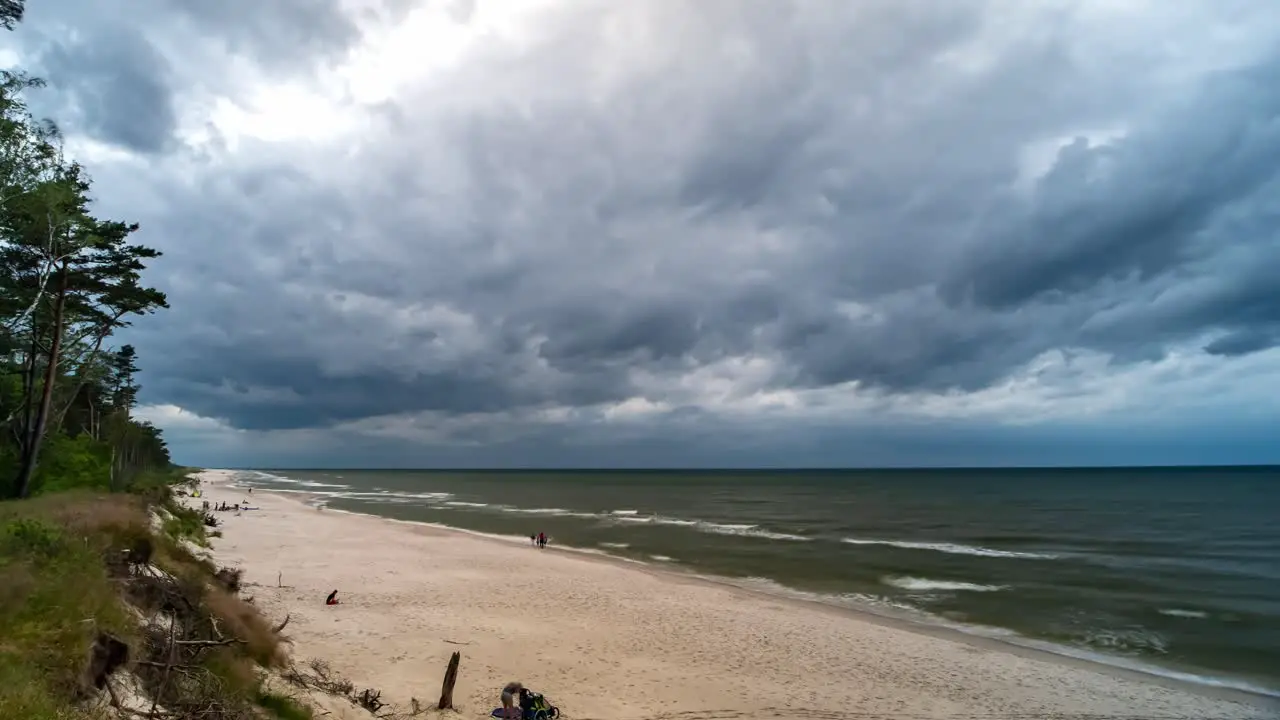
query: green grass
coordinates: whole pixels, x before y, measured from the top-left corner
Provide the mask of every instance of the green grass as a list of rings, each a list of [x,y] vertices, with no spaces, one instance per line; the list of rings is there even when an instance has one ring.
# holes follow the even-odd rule
[[[292,698],[283,695],[267,692],[260,692],[256,699],[256,704],[271,713],[280,720],[313,720],[314,716],[310,709]]]
[[[69,493],[25,501],[0,503],[0,717],[36,720],[79,717],[72,706],[89,647],[99,631],[109,632],[130,643],[137,635],[136,621],[125,609],[102,561],[102,552],[109,545],[146,532],[145,517],[137,501],[128,497]]]
[[[265,619],[239,597],[210,586],[216,568],[207,561],[193,557],[181,540],[206,543],[206,529],[197,514],[172,502],[161,488],[150,488],[149,497],[173,514],[158,534],[151,531],[146,499],[135,495],[86,492],[55,493],[21,501],[0,502],[0,720],[87,720],[90,716],[76,706],[89,649],[99,632],[108,632],[128,644],[136,656],[142,633],[137,616],[122,602],[122,583],[109,577],[104,557],[109,551],[135,546],[146,537],[153,548],[152,562],[197,590],[206,611],[244,644],[208,652],[201,666],[218,679],[198,692],[246,707],[253,706],[281,720],[312,720],[311,712],[292,698],[263,691],[259,667],[277,666],[282,660],[278,640]]]

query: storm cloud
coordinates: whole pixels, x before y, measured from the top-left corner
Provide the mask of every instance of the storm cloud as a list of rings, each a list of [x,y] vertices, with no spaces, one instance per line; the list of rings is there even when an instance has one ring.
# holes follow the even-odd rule
[[[861,447],[949,446],[961,426],[1013,433],[985,461],[1004,462],[1030,437],[1102,437],[1116,423],[1183,421],[1181,433],[1208,423],[1270,422],[1280,415],[1280,294],[1272,286],[1280,257],[1280,8],[1258,2],[1110,3],[761,0],[612,2],[602,0],[211,3],[157,0],[134,4],[55,0],[33,5],[16,38],[18,59],[51,80],[38,103],[67,130],[69,147],[92,171],[100,210],[143,223],[142,240],[166,252],[153,271],[173,308],[129,331],[144,364],[144,403],[193,449],[220,442],[225,457],[394,457],[415,447],[414,462],[474,462],[502,447],[510,463],[580,464],[602,456],[758,464],[830,455],[833,438],[862,437]]]

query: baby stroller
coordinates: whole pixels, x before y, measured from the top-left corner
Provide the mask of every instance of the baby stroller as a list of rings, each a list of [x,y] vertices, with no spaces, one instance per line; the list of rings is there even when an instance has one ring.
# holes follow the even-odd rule
[[[550,703],[542,694],[523,688],[520,692],[520,704],[523,720],[554,720],[560,716],[560,712],[558,708]]]

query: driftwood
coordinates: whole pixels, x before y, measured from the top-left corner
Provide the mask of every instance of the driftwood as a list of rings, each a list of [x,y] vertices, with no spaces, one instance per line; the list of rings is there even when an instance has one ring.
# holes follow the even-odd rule
[[[352,701],[372,714],[376,714],[385,704],[380,699],[380,691],[369,688],[364,690],[360,693],[352,698]]]
[[[453,693],[457,678],[460,660],[460,652],[454,652],[451,656],[444,679],[441,697],[437,706],[438,710],[453,709]]]
[[[291,614],[287,614],[285,619],[278,625],[271,629],[274,634],[279,634],[284,628],[288,623],[291,617]]]

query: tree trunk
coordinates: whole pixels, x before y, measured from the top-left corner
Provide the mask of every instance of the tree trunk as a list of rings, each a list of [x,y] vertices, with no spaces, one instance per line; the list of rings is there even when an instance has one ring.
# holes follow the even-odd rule
[[[29,443],[29,437],[32,420],[37,369],[39,354],[39,346],[38,329],[33,321],[31,329],[31,341],[24,364],[22,378],[21,435],[19,440],[24,449]]]
[[[31,482],[37,464],[39,451],[43,441],[52,399],[54,385],[57,378],[57,369],[63,332],[63,324],[68,276],[65,263],[62,269],[58,293],[55,303],[53,318],[53,332],[39,406],[37,410],[30,438],[23,449],[22,460],[16,484],[17,497],[21,499],[29,496]]]
[[[118,312],[111,319],[107,326],[97,334],[93,348],[81,364],[77,372],[76,383],[65,406],[59,410],[53,425],[53,429],[60,429],[66,415],[87,383],[87,378],[84,372],[84,368],[89,367],[91,372],[92,364],[96,360],[105,339],[110,333],[111,327],[123,316],[123,312]]]

